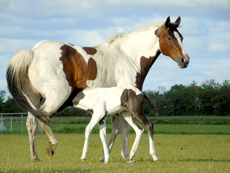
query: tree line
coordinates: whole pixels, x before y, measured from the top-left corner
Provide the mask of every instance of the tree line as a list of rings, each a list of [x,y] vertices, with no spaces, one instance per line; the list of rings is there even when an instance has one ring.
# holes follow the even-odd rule
[[[194,80],[190,85],[175,84],[171,89],[167,91],[164,87],[159,87],[158,91],[147,90],[149,91],[144,91],[152,97],[156,104],[158,111],[159,116],[188,116],[205,115],[230,116],[230,81],[226,80],[221,83],[215,82],[215,79],[203,81],[199,87]],[[13,98],[11,97],[6,98],[6,91],[0,91],[0,113],[9,113],[26,112],[18,106]],[[73,108],[69,108],[56,115],[59,116],[88,116],[88,113],[79,109]],[[144,107],[144,111],[145,115],[150,116],[154,116],[148,103],[146,102]]]

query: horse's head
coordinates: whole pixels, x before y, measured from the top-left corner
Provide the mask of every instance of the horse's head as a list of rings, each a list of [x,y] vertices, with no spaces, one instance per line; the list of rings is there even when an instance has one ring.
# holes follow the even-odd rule
[[[181,34],[177,29],[180,24],[180,22],[181,20],[179,16],[178,19],[173,23],[170,22],[170,17],[168,17],[164,25],[160,27],[155,31],[155,35],[159,38],[160,51],[165,55],[170,57],[175,61],[177,62],[179,67],[182,68],[186,68],[188,65],[189,61],[189,57],[185,51],[182,44],[183,38]]]

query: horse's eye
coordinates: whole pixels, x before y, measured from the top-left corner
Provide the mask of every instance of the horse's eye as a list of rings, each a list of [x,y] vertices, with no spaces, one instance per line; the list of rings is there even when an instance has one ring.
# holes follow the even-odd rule
[[[172,37],[168,36],[167,39],[168,41],[172,41]]]

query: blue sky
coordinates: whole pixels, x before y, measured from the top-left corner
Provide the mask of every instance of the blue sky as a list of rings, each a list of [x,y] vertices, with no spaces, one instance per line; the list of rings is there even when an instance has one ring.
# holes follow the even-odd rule
[[[207,80],[213,79],[221,83],[225,80],[230,80],[230,0],[145,0],[55,0],[0,0],[0,90],[7,90],[5,75],[8,62],[15,52],[19,49],[30,49],[38,42],[46,39],[57,40],[82,46],[95,46],[104,42],[108,39],[119,33],[127,33],[158,22],[165,21],[168,16],[171,16],[171,20],[175,21],[179,15],[181,18],[181,26],[179,30],[182,34],[184,38],[183,44],[187,53],[190,57],[190,63],[187,69],[179,69],[176,62],[161,54],[151,69],[145,81],[143,90],[158,90],[158,86],[164,86],[168,91],[172,85],[179,84],[188,85],[195,81],[198,85]]]

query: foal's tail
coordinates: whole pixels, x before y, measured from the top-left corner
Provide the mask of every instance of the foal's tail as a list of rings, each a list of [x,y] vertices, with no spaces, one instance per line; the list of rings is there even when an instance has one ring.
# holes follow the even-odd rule
[[[23,86],[26,87],[24,86],[30,87],[28,80],[27,73],[28,75],[28,68],[33,60],[34,56],[34,54],[32,50],[19,50],[12,58],[9,62],[8,65],[6,73],[6,77],[9,91],[15,100],[21,107],[25,109],[31,113],[37,118],[43,122],[48,124],[48,120],[41,111],[40,111],[33,105],[31,106],[26,97],[26,93],[23,90]]]
[[[145,97],[148,101],[150,106],[151,106],[153,112],[153,114],[154,112],[157,117],[159,115],[158,110],[154,101],[148,94],[143,92],[143,93]]]

